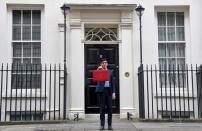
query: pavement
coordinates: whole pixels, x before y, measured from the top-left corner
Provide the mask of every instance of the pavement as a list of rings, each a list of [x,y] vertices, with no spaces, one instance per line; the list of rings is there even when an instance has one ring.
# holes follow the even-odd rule
[[[122,119],[120,120],[118,117],[120,116],[113,116],[113,129],[116,131],[202,131],[202,123],[197,122],[191,123],[180,123],[168,122],[164,123],[158,122],[135,122]],[[84,120],[80,120],[77,122],[70,122],[54,124],[40,124],[12,125],[1,125],[0,127],[0,131],[98,131],[99,129],[99,116],[89,116]]]

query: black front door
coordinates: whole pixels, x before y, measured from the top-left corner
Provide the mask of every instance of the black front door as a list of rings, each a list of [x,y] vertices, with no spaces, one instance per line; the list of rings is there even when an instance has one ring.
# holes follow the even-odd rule
[[[92,77],[92,71],[93,69],[97,69],[98,65],[98,62],[100,58],[106,58],[108,61],[109,65],[109,69],[113,69],[114,73],[115,80],[116,94],[116,99],[117,100],[113,101],[113,113],[119,113],[119,68],[118,49],[118,45],[87,45],[86,43],[85,48],[85,113],[99,113],[99,101],[98,96],[95,92],[95,90],[96,82],[93,82]]]

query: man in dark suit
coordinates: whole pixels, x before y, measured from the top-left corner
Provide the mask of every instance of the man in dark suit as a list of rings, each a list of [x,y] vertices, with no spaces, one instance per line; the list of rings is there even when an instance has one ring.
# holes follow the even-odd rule
[[[104,130],[105,120],[105,105],[107,105],[108,117],[108,130],[112,130],[112,100],[114,100],[116,99],[115,92],[115,83],[113,77],[113,71],[111,70],[109,70],[109,81],[105,81],[99,82],[97,83],[95,92],[98,93],[99,97],[100,105],[100,130]],[[100,63],[100,67],[99,65],[98,70],[108,70],[108,63],[106,59],[101,59]]]

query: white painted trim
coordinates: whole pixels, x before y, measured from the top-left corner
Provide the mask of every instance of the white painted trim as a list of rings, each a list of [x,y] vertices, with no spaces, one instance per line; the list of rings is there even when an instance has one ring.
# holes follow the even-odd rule
[[[75,4],[71,3],[73,4],[67,4],[67,6],[68,6],[72,9],[78,9],[82,10],[89,9],[87,10],[92,9],[108,9],[112,10],[116,9],[121,10],[133,10],[137,5],[136,3],[126,4],[90,4],[92,3],[86,4]]]
[[[121,40],[117,41],[82,41],[82,43],[87,44],[117,44],[121,43]]]
[[[171,6],[157,5],[153,6],[155,7],[155,13],[158,12],[162,11],[163,12],[186,12],[189,8],[189,6],[187,5]]]
[[[70,110],[68,111],[73,112],[84,112],[84,108],[70,108]]]
[[[87,44],[119,44],[123,42],[118,38],[120,37],[119,32],[120,32],[120,28],[119,24],[121,23],[116,23],[110,22],[112,23],[107,22],[107,23],[103,23],[99,21],[98,23],[96,22],[91,23],[93,24],[84,22],[80,25],[82,25],[82,36],[83,40],[81,40],[82,43]],[[118,40],[116,41],[85,41],[85,31],[84,33],[85,29],[86,25],[88,27],[100,27],[104,28],[105,26],[106,24],[106,27],[115,26],[117,29],[117,36]],[[107,24],[108,24],[111,26],[107,26]]]
[[[11,10],[41,10],[42,11],[43,10],[45,5],[43,4],[8,4],[7,2],[7,8]]]
[[[126,31],[130,30],[132,34],[133,26],[133,11],[128,10],[124,10],[121,12],[122,10],[115,10],[111,13],[120,13],[120,15],[117,15],[117,18],[105,17],[102,18],[104,19],[97,19],[98,15],[97,16],[95,12],[95,15],[89,18],[87,17],[82,17],[82,13],[82,9],[73,9],[69,12],[71,12],[70,17],[71,15],[70,22],[70,30],[72,31],[76,29],[77,31],[77,29],[81,30],[81,33],[77,34],[80,36],[81,34],[81,41],[82,47],[86,44],[95,44],[99,45],[106,44],[113,44],[118,46],[119,50],[119,82],[119,88],[120,90],[121,83],[125,85],[124,81],[125,77],[121,74],[124,74],[125,70],[122,68],[128,66],[124,63],[122,63],[124,57],[121,57],[123,50],[125,46],[131,46],[132,43],[128,43],[127,40],[127,35],[124,35],[126,42],[125,40],[125,45],[122,44],[122,40],[121,37],[123,37],[123,30]],[[86,26],[95,27],[97,25],[101,27],[105,27],[107,24],[116,26],[118,32],[117,33],[118,40],[116,41],[85,41],[85,33],[84,31]],[[123,105],[121,108],[119,105],[120,110],[120,114],[122,118],[126,118],[127,111],[131,112],[135,115],[136,108],[134,107],[133,100],[130,100],[132,101],[125,105],[127,109],[122,109]],[[73,118],[72,114],[78,112],[80,117],[86,117],[82,115],[85,114],[85,104],[84,107],[70,105],[69,114],[69,119]],[[76,27],[78,28],[72,28],[71,26],[74,25],[80,25]],[[63,24],[59,23],[59,28],[61,28]],[[76,44],[71,41],[71,45]],[[132,88],[131,84],[130,83],[130,88]],[[110,12],[112,10],[106,10]],[[78,11],[79,12],[81,12],[80,16]],[[94,11],[98,10],[96,8]],[[83,15],[88,15],[87,13]],[[85,87],[82,87],[82,91],[83,89]],[[131,37],[133,37],[131,33]],[[129,63],[131,63],[130,61],[129,59]],[[71,102],[74,100],[70,100]],[[106,13],[106,12],[107,11],[103,12]],[[85,57],[81,58],[84,59],[84,58]],[[133,38],[128,38],[131,39]]]

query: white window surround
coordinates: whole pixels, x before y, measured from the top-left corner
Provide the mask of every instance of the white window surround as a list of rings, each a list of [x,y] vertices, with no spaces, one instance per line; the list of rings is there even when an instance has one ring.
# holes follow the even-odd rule
[[[184,12],[184,31],[185,35],[184,33],[185,40],[183,41],[178,41],[178,43],[181,42],[185,43],[185,64],[187,63],[191,63],[191,44],[190,44],[191,42],[190,37],[191,35],[189,29],[190,31],[189,16],[189,7],[187,6],[155,6],[155,21],[156,25],[155,23],[156,29],[157,30],[156,33],[157,33],[156,36],[157,36],[156,41],[157,39],[156,44],[158,44],[162,42],[158,40],[158,20],[157,13],[160,12]],[[162,96],[165,96],[165,92],[170,93],[170,90],[166,88],[163,87],[162,89]],[[177,86],[176,88],[176,93],[180,92],[179,91],[179,89]],[[158,90],[161,90],[160,85],[160,80],[159,83]],[[161,94],[157,93],[159,94],[156,94],[156,97],[159,97]],[[171,88],[171,92],[173,93],[174,89],[175,88]],[[180,88],[181,93],[182,95],[182,92],[183,88]],[[157,58],[158,60],[159,58],[159,54]],[[168,43],[169,43],[169,41],[165,41]],[[159,67],[159,65],[156,66]],[[170,87],[168,86],[167,86],[168,88]],[[190,91],[192,90],[190,89],[189,89]],[[173,42],[172,40],[171,43]],[[159,80],[159,75],[158,78]],[[159,60],[158,61],[159,63]],[[186,89],[186,86],[185,87]]]
[[[23,63],[23,64],[28,62],[29,63],[33,63],[38,62],[36,63],[41,63],[41,11],[39,10],[13,10],[13,15],[14,16],[15,15],[15,19],[13,18],[12,28],[13,27],[12,32],[12,36],[13,56],[13,60],[18,60],[18,62]],[[38,60],[34,62],[33,60]],[[16,32],[16,31],[20,31],[21,32]],[[14,14],[14,13],[16,13],[18,14]]]
[[[43,11],[44,10],[44,6],[46,5],[42,4],[19,4],[7,3],[7,9],[11,11],[12,10],[39,10]]]
[[[12,35],[9,34],[12,34],[13,23],[11,22],[13,22],[12,13],[13,10],[39,10],[41,11],[41,41],[40,39],[41,47],[41,52],[43,52],[43,47],[42,47],[44,43],[44,38],[45,40],[44,35],[45,35],[43,31],[42,30],[44,30],[44,4],[16,4],[8,3],[7,6],[7,22],[8,20],[7,29],[8,39],[8,43],[10,43],[10,47],[12,47],[12,42],[18,42],[20,41],[15,41],[12,39]],[[10,54],[9,63],[12,63],[13,53],[11,49]],[[40,42],[36,40],[34,40],[36,41],[33,40],[29,41],[22,41],[25,42]],[[41,63],[43,63],[44,59],[43,61],[43,56],[41,53]]]
[[[7,27],[7,37],[8,41],[7,42],[9,45],[10,50],[9,53],[10,53],[8,62],[11,63],[12,63],[13,54],[12,47],[12,41],[13,43],[12,36],[12,27],[13,23],[12,22],[13,20],[12,15],[12,11],[15,10],[40,10],[41,12],[41,41],[40,39],[41,47],[41,52],[43,52],[43,50],[44,50],[42,46],[43,46],[45,38],[44,37],[45,34],[44,33],[42,30],[44,30],[44,4],[17,4],[7,3],[7,22],[8,20]],[[43,54],[41,54],[41,62],[42,64],[44,60],[43,59]],[[23,88],[22,90],[22,95],[26,94],[25,93],[25,91]],[[20,96],[20,92],[18,90],[17,96]],[[9,90],[11,89],[9,89],[8,92],[10,92]],[[11,91],[13,92],[16,90]],[[36,92],[39,93],[39,91]],[[35,90],[34,88],[33,91]],[[36,40],[35,42],[37,42]],[[32,94],[33,96],[33,93]]]
[[[184,12],[158,12],[159,17],[158,20],[158,39],[159,61],[160,63],[158,64],[167,64],[165,65],[161,65],[162,68],[161,69],[166,66],[166,69],[168,69],[169,64],[175,64],[173,65],[181,64],[185,64],[185,49],[186,45],[184,33]]]
[[[190,36],[191,36],[190,32],[189,11],[189,6],[155,6],[155,23],[157,24],[155,24],[157,32],[156,30],[157,35],[156,33],[156,40],[158,40],[154,43],[159,44],[158,37],[158,22],[157,13],[160,12],[184,12],[184,31],[185,35],[184,33],[185,40],[183,41],[185,44],[185,63],[192,63],[191,60],[191,46],[190,42],[191,44]],[[160,57],[156,58],[159,59],[159,58]],[[179,40],[178,42],[180,42]]]
[[[40,88],[41,80],[41,72],[37,71],[41,69],[40,63],[41,65],[41,10],[13,10],[12,13],[12,28],[13,26],[12,32],[12,36],[13,56],[13,62],[12,69],[14,69],[11,80],[12,84],[12,89],[29,88],[34,88]],[[27,73],[27,69],[29,69],[33,70],[38,69],[33,74],[29,70]],[[24,68],[26,71],[19,71]],[[33,64],[38,64],[33,66],[30,65]],[[14,70],[17,69],[16,71]],[[30,82],[33,81],[35,82]]]

